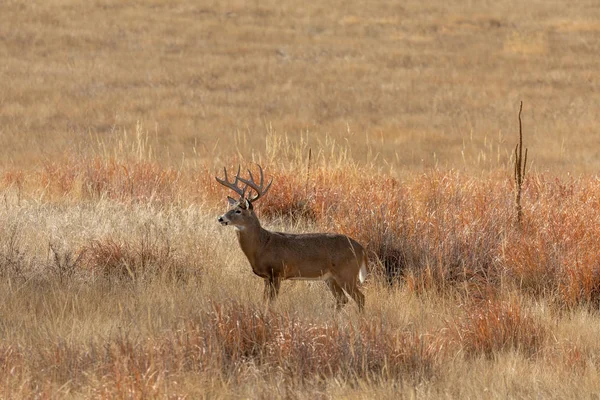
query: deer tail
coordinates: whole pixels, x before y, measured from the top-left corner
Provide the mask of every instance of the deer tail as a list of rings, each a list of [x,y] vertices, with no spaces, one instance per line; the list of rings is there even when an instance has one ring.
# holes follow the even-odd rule
[[[364,255],[363,258],[362,264],[359,271],[359,280],[361,284],[366,280],[367,274],[367,266],[368,260],[366,255]]]

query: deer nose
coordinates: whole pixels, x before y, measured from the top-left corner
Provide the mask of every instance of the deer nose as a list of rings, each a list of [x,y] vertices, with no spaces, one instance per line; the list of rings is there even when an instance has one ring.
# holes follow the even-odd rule
[[[218,219],[218,222],[222,223],[223,222],[224,222],[223,218],[221,215]]]

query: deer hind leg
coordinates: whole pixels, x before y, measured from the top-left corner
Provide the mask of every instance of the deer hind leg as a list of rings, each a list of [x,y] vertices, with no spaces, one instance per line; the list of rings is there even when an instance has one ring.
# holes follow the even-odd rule
[[[273,302],[276,298],[279,292],[281,281],[281,279],[277,277],[270,277],[264,279],[264,298],[267,303]]]
[[[343,290],[341,286],[333,279],[327,279],[326,281],[327,285],[334,296],[336,300],[336,310],[340,310],[349,301]]]
[[[358,283],[356,277],[348,279],[336,279],[338,285],[357,303],[358,307],[361,312],[363,311],[365,302],[365,298],[364,294],[360,291],[358,287]]]
[[[348,293],[353,299],[357,304],[360,311],[363,312],[364,308],[365,301],[365,297],[363,293],[359,290],[356,284],[354,284],[354,285],[345,289]]]

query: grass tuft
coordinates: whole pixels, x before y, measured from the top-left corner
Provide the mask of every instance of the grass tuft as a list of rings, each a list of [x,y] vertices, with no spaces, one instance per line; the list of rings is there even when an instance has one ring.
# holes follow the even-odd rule
[[[408,332],[393,332],[380,320],[362,320],[345,328],[335,321],[322,324],[302,320],[288,313],[265,312],[240,304],[233,303],[226,305],[214,305],[198,335],[204,337],[206,348],[220,349],[221,368],[225,368],[228,374],[238,369],[240,363],[250,363],[276,371],[283,370],[286,374],[302,379],[339,377],[345,379],[366,379],[384,375],[390,377],[411,374],[426,377],[431,375],[435,366],[435,357],[427,342],[427,338]]]
[[[463,316],[449,324],[448,330],[454,341],[458,342],[466,354],[470,356],[485,355],[489,357],[493,356],[499,352],[517,351],[529,356],[538,355],[547,336],[547,332],[545,328],[524,312],[523,308],[517,300],[509,301],[489,300],[465,308]]]
[[[81,268],[107,277],[130,278],[151,277],[155,275],[163,275],[175,277],[181,277],[185,269],[181,264],[180,260],[175,256],[174,251],[168,239],[161,238],[152,232],[147,225],[144,231],[140,237],[133,241],[115,238],[111,236],[93,240],[81,248],[79,257]]]

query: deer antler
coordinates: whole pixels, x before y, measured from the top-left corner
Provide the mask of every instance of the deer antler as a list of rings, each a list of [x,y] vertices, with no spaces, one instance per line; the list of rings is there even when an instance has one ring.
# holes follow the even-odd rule
[[[239,194],[241,198],[245,198],[246,191],[249,187],[256,192],[256,196],[246,199],[250,202],[254,202],[267,193],[273,181],[272,177],[266,188],[264,185],[264,176],[262,167],[258,164],[260,178],[260,183],[256,183],[251,171],[248,169],[250,180],[245,179],[240,177],[240,169],[239,165],[234,181],[229,181],[226,168],[224,168],[224,180],[215,177],[216,180],[222,185],[230,189]],[[238,186],[238,181],[246,185],[243,189]]]
[[[264,180],[263,169],[258,163],[257,165],[259,169],[260,177],[260,183],[257,185],[251,172],[248,168],[249,177],[250,175],[250,181],[242,178],[238,178],[242,183],[246,184],[246,189],[248,186],[256,192],[256,195],[248,199],[248,201],[253,202],[257,200],[261,197],[267,193],[271,186],[273,180],[272,177],[265,189],[264,184]]]
[[[245,183],[239,176],[240,172],[240,166],[238,166],[238,170],[234,182],[229,182],[226,168],[224,166],[224,180],[215,177],[216,181],[225,187],[229,188],[235,192],[240,195],[241,198],[244,198],[248,185],[246,184],[245,188],[238,187],[238,182],[241,181]]]

